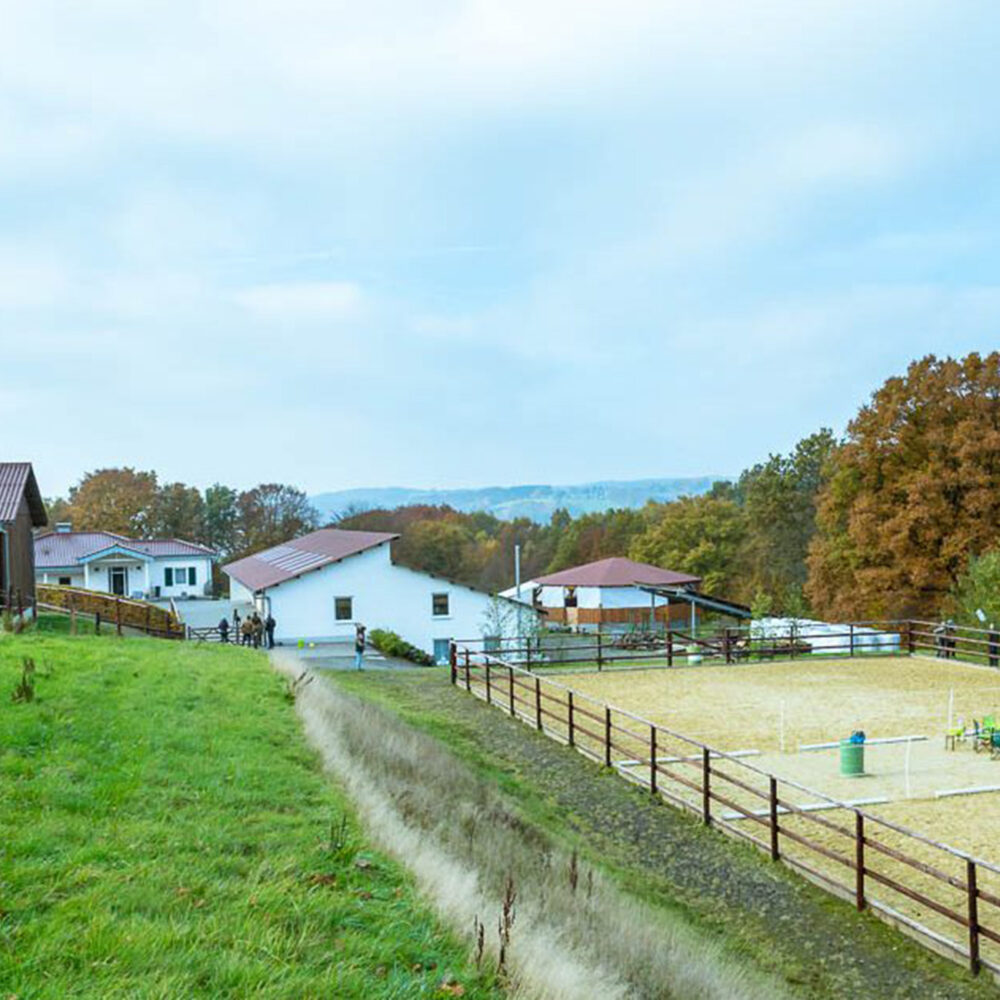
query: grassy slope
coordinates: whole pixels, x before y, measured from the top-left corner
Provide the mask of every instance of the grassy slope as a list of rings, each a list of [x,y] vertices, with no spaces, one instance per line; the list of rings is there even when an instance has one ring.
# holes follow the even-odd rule
[[[395,712],[407,722],[437,737],[471,766],[502,789],[529,822],[540,827],[607,872],[637,896],[669,911],[728,944],[734,955],[779,976],[803,996],[813,998],[872,996],[903,998],[995,997],[999,994],[987,975],[973,981],[960,967],[936,957],[869,915],[860,915],[779,865],[773,865],[752,848],[706,829],[672,808],[652,803],[649,796],[575,754],[447,684],[443,670],[362,675],[334,672],[328,676],[336,683]]]
[[[0,640],[0,992],[24,998],[229,996],[402,998],[452,995],[438,986],[453,975],[464,985],[466,998],[494,996],[496,991],[471,969],[463,949],[436,924],[397,865],[365,847],[344,797],[319,773],[315,757],[304,745],[293,710],[264,657],[245,651],[141,639],[73,638],[44,633]],[[34,656],[40,670],[35,703],[14,705],[10,698],[24,654]]]

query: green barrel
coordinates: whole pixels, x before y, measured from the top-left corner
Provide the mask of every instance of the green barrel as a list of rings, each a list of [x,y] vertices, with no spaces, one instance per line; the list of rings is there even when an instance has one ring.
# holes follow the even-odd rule
[[[840,774],[844,776],[858,776],[864,774],[864,744],[852,742],[848,739],[841,739],[840,744]]]

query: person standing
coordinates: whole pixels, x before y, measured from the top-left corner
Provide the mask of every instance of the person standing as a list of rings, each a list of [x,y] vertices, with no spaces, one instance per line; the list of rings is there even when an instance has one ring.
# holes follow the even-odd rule
[[[267,648],[273,649],[275,645],[274,640],[274,633],[276,625],[276,621],[275,620],[269,611],[264,623],[264,629],[266,634]]]
[[[363,624],[356,624],[355,649],[355,666],[358,671],[363,670],[363,656],[365,649],[365,637],[366,629]]]
[[[253,626],[252,619],[248,616],[243,619],[240,628],[240,632],[243,647],[251,645],[252,640]]]
[[[258,613],[255,611],[252,617],[252,630],[253,648],[260,648],[263,636],[263,623]]]
[[[225,644],[228,644],[229,624],[227,617],[223,616],[218,624],[218,628],[220,635],[220,641]]]

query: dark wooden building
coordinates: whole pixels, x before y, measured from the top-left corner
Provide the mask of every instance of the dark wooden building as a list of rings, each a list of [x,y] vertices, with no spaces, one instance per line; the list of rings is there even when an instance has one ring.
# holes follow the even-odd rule
[[[47,524],[46,510],[30,463],[0,463],[0,592],[3,602],[10,600],[16,609],[19,602],[26,607],[34,603],[35,584],[33,529]]]

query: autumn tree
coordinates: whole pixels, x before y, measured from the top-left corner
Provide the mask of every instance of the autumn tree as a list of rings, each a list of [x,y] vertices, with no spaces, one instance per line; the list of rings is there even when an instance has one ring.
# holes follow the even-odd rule
[[[201,541],[225,556],[230,555],[237,550],[239,533],[239,513],[237,505],[238,495],[237,491],[230,487],[217,483],[206,489],[204,495],[203,536]]]
[[[197,488],[177,482],[164,485],[157,492],[152,522],[150,526],[151,534],[160,537],[176,538],[191,541],[203,542],[205,531],[205,503],[201,493]]]
[[[633,559],[702,577],[704,591],[730,597],[742,597],[746,579],[741,572],[746,533],[744,512],[734,500],[703,495],[650,506],[647,513],[650,523],[644,532],[633,540],[628,554]]]
[[[818,503],[817,532],[809,555],[807,592],[814,607],[826,617],[937,615],[971,559],[995,545],[1000,531],[1000,352],[983,357],[975,352],[960,360],[930,356],[911,364],[904,376],[889,378],[850,424],[845,444],[840,448]]]
[[[238,521],[238,545],[240,554],[249,554],[280,543],[312,530],[317,526],[318,516],[304,492],[288,485],[272,483],[261,485],[240,493],[236,502]]]
[[[87,473],[77,486],[70,489],[68,501],[69,518],[75,530],[102,530],[134,537],[148,537],[155,520],[157,504],[157,478],[154,472],[138,471],[130,467],[102,469]]]

